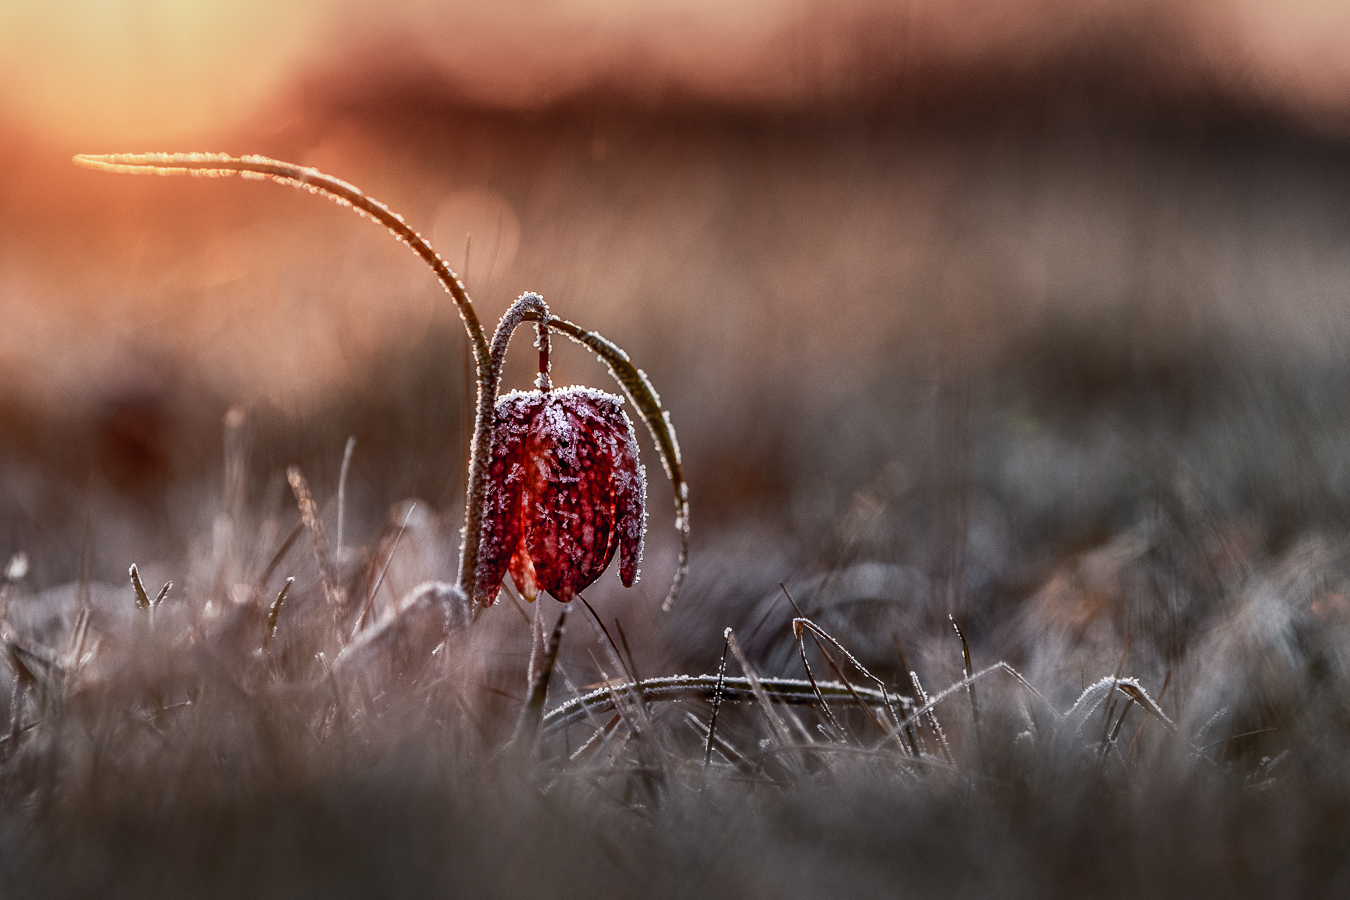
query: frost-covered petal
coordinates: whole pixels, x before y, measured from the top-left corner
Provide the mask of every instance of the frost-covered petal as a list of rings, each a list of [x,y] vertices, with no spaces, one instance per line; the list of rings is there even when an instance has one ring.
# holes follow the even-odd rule
[[[645,501],[646,489],[645,470],[638,460],[637,445],[632,424],[625,412],[616,405],[604,408],[604,414],[609,418],[611,426],[619,437],[612,475],[614,488],[615,518],[614,532],[620,556],[620,577],[624,586],[632,586],[637,579],[642,555],[646,521]]]
[[[589,586],[603,571],[613,554],[614,499],[613,492],[613,438],[605,418],[595,408],[606,403],[572,389],[551,393],[536,418],[527,441],[528,470],[522,510],[526,544],[535,563],[538,584],[559,600],[567,603],[576,592]]]
[[[488,605],[494,602],[502,581],[521,542],[522,525],[520,512],[525,470],[523,455],[531,421],[543,403],[543,396],[518,393],[501,398],[496,405],[496,421],[488,466],[488,484],[483,511],[482,532],[476,575],[478,593]]]

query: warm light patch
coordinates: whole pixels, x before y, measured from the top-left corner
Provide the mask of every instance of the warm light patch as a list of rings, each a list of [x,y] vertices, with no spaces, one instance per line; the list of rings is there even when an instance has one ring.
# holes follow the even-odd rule
[[[0,110],[44,134],[101,146],[149,144],[217,131],[243,119],[270,97],[304,52],[312,51],[321,4],[314,0],[277,0],[267,4],[177,0],[120,0],[92,3],[73,0],[8,0],[0,6],[0,80],[5,85]]]
[[[1232,0],[1231,13],[1236,40],[1245,56],[1239,54],[1238,63],[1246,62],[1242,72],[1254,68],[1262,88],[1272,95],[1288,99],[1295,105],[1345,113],[1350,107],[1350,7],[1341,0],[1303,0],[1278,4],[1253,0]]]
[[[477,283],[486,284],[514,261],[520,245],[521,231],[520,221],[512,205],[500,194],[487,188],[476,187],[450,193],[437,207],[431,236],[434,244],[452,258],[468,251],[469,257],[461,274],[465,277],[472,275]]]

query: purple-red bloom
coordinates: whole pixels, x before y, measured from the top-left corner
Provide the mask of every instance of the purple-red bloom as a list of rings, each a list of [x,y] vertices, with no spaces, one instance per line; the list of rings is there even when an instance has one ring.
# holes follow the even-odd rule
[[[617,397],[591,388],[571,387],[560,390],[513,392],[497,400],[477,575],[477,592],[486,604],[493,603],[507,571],[523,596],[532,601],[542,589],[564,603],[594,582],[619,550],[621,581],[628,587],[636,581],[645,527],[645,472],[638,459],[632,424]]]

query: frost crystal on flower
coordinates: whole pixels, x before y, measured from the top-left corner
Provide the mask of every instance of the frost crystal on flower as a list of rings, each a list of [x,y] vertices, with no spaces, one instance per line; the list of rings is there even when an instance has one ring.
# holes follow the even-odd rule
[[[532,601],[543,590],[565,603],[595,581],[619,550],[621,581],[630,587],[637,577],[645,528],[645,471],[638,461],[634,430],[617,397],[591,388],[571,387],[560,390],[513,392],[497,400],[480,554],[476,573],[478,594],[487,605],[492,603],[508,570],[521,594]]]

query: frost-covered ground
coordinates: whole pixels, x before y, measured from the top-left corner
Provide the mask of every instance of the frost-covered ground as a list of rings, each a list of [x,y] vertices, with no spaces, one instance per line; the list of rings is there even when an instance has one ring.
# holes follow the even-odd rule
[[[3,201],[32,225],[5,250],[0,522],[7,669],[0,695],[0,879],[36,895],[747,896],[1337,895],[1346,889],[1350,639],[1350,373],[1345,360],[1349,218],[1344,146],[1250,112],[1136,107],[1087,91],[1081,96],[998,94],[971,106],[801,114],[628,106],[594,98],[528,115],[485,111],[413,94],[317,100],[290,133],[238,136],[241,147],[320,166],[386,201],[434,239],[491,320],[523,289],[540,290],[556,312],[614,338],[652,377],[681,436],[694,510],[690,581],[672,613],[659,610],[674,563],[671,495],[646,442],[651,530],[640,584],[626,591],[611,572],[570,607],[546,707],[553,711],[606,680],[727,673],[722,692],[702,682],[673,693],[616,688],[564,727],[547,715],[537,743],[521,720],[532,656],[562,607],[503,602],[471,618],[448,591],[415,588],[454,577],[467,431],[464,343],[429,274],[375,226],[296,191],[235,181],[133,180],[80,171],[21,146],[28,171],[59,185],[40,212],[17,187]],[[284,472],[296,463],[308,480],[332,556],[328,585]],[[876,680],[803,636],[824,701],[810,691],[791,621],[800,614],[838,641]],[[604,368],[559,346],[555,382],[605,385]],[[175,583],[153,614],[139,607],[125,571],[134,562],[152,598]],[[974,671],[1005,662],[964,691],[962,647],[948,615],[964,629]],[[532,358],[521,341],[507,386],[524,386]],[[725,628],[757,676],[772,702],[758,701]],[[357,438],[339,511],[342,449]]]

